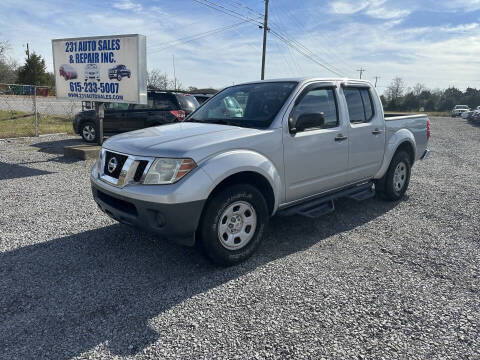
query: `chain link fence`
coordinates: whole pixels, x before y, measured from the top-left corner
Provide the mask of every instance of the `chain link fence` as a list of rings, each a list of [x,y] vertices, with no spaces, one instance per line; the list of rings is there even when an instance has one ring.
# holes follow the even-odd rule
[[[72,121],[76,113],[82,110],[82,103],[77,101],[65,100],[58,100],[54,95],[54,89],[44,86],[38,86],[15,84],[4,84],[0,83],[0,138],[4,138],[28,136],[37,136],[41,134],[58,133],[73,133]]]

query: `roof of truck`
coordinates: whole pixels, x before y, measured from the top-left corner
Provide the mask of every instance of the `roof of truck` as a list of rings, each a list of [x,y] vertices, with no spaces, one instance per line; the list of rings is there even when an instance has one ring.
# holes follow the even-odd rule
[[[235,84],[237,85],[257,83],[266,82],[285,82],[292,81],[302,83],[313,81],[337,82],[354,83],[362,83],[372,85],[370,81],[362,79],[342,78],[335,78],[313,77],[296,77],[292,78],[269,79],[246,82],[241,84]]]

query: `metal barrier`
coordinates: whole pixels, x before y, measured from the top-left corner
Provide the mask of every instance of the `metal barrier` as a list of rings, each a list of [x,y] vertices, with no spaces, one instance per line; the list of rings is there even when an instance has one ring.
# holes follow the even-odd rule
[[[44,86],[25,85],[15,84],[0,84],[0,138],[18,137],[25,136],[37,136],[41,134],[64,132],[72,133],[72,121],[76,113],[82,110],[82,103],[69,100],[58,100],[54,95],[54,89]]]

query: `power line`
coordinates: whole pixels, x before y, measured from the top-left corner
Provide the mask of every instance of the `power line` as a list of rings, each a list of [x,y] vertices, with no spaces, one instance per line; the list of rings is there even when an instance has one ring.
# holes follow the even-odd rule
[[[242,25],[248,21],[243,21],[230,25],[210,30],[206,32],[200,33],[175,40],[168,42],[164,43],[161,45],[151,47],[152,51],[149,50],[150,53],[155,53],[162,50],[178,45],[190,42],[212,35],[228,30],[233,29]]]
[[[262,22],[259,21],[255,19],[253,19],[243,14],[237,12],[233,10],[229,9],[224,6],[218,4],[208,0],[192,0],[198,3],[216,10],[228,15],[238,18],[245,21],[248,21],[257,25],[263,26]]]
[[[330,72],[331,72],[339,76],[343,77],[342,73],[332,68],[333,66],[324,64],[315,58],[317,56],[302,44],[295,40],[290,40],[285,36],[275,31],[271,30],[271,33],[301,54]],[[258,25],[264,29],[264,40],[266,37],[266,31],[268,31],[268,26],[263,25],[268,21],[264,21],[264,24],[243,14],[237,12],[219,4],[208,0],[192,0],[198,3],[223,13]],[[264,56],[262,56],[262,78],[264,74]]]
[[[260,13],[253,9],[247,6],[243,3],[239,1],[231,0],[229,0],[231,3],[236,4],[238,8],[243,8],[247,10],[249,12],[256,15],[257,16],[261,18],[265,17],[264,16],[264,14]]]
[[[317,54],[312,51],[304,45],[297,40],[293,39],[289,39],[286,32],[282,32],[276,31],[285,38],[298,46],[305,52],[307,52],[310,56],[314,57],[318,60],[325,64],[329,68],[335,70],[336,74],[342,73],[342,75],[347,72],[342,69],[339,67],[327,62]],[[281,24],[285,26],[285,25],[278,15],[276,17]],[[279,23],[277,26],[280,27]]]
[[[326,70],[338,76],[343,77],[343,75],[339,72],[322,63],[315,58],[310,54],[309,54],[303,50],[298,46],[291,41],[287,39],[283,36],[275,31],[272,30],[271,33],[275,36],[276,36],[282,41],[304,56],[317,64],[322,67]]]
[[[332,51],[327,47],[321,45],[321,43],[316,43],[315,47],[320,49],[329,59],[335,61],[335,65],[329,64],[330,67],[333,67],[343,73],[350,74],[352,69],[351,64],[349,64],[341,57],[334,51]],[[283,9],[286,11],[286,15],[288,19],[293,20],[292,23],[301,33],[306,33],[305,25],[305,21],[300,21],[293,12],[288,9]],[[327,39],[320,33],[316,33],[316,36],[320,37],[324,42]],[[309,51],[324,62],[328,63],[323,59],[316,53]],[[280,9],[277,9],[278,17],[279,21],[282,14]],[[338,65],[343,64],[344,68]],[[298,24],[303,24],[303,27],[302,27]],[[282,22],[283,26],[285,24]],[[347,69],[347,71],[344,70]]]

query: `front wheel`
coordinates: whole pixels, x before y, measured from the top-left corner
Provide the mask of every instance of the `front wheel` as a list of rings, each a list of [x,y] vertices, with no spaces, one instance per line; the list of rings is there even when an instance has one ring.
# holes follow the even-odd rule
[[[95,124],[92,122],[85,122],[87,123],[82,124],[80,133],[84,141],[91,143],[95,142],[97,139]]]
[[[393,157],[387,172],[381,180],[377,182],[378,188],[376,190],[383,199],[395,201],[400,200],[404,195],[408,187],[411,173],[411,162],[408,153],[404,151],[400,151]]]
[[[267,205],[263,195],[257,188],[247,184],[239,184],[227,188],[219,192],[210,199],[206,206],[201,222],[199,231],[201,246],[206,254],[214,263],[227,266],[242,262],[252,255],[262,240],[264,230],[269,220],[269,214]]]
[[[122,77],[121,74],[118,74],[117,76],[117,80],[120,81],[121,81]]]

